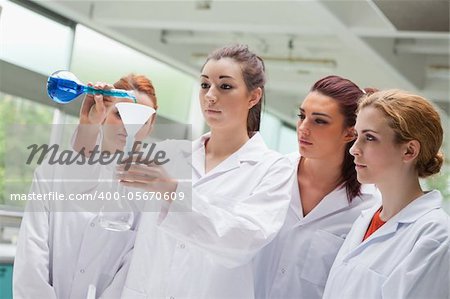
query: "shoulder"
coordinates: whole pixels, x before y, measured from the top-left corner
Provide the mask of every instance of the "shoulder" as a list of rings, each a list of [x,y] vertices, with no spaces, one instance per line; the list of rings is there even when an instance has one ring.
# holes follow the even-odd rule
[[[448,214],[441,208],[437,208],[430,211],[421,217],[416,220],[413,225],[414,229],[421,237],[425,237],[433,239],[439,242],[449,242],[450,236],[450,218]]]

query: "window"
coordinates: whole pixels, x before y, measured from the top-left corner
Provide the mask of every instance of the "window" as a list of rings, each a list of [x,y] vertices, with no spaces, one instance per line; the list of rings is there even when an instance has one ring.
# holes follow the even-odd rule
[[[24,206],[26,202],[22,201],[13,202],[9,200],[9,194],[15,190],[14,192],[28,192],[32,177],[32,169],[25,167],[24,161],[14,161],[12,151],[27,151],[21,142],[18,147],[13,144],[23,137],[15,138],[13,134],[15,129],[26,128],[22,125],[46,125],[47,129],[53,120],[54,108],[0,92],[0,186],[0,205],[16,206],[19,207]],[[42,138],[46,138],[49,132],[42,131]]]
[[[280,135],[278,147],[278,151],[283,154],[286,154],[294,152],[298,152],[298,139],[297,134],[295,130],[291,128],[286,126],[282,126],[280,130]]]
[[[43,74],[48,75],[56,70],[63,69],[67,69],[71,50],[72,40],[72,29],[69,27],[56,22],[20,6],[8,1],[0,1],[2,8],[0,20],[0,59],[7,61]]]
[[[158,113],[170,119],[185,123],[188,121],[190,109],[192,91],[195,81],[193,77],[188,75],[133,49],[83,26],[78,25],[76,29],[73,56],[71,67],[72,72],[82,81],[86,83],[90,81],[94,83],[98,81],[103,82],[114,83],[121,77],[130,73],[134,73],[146,75],[151,79],[155,87],[159,106]]]

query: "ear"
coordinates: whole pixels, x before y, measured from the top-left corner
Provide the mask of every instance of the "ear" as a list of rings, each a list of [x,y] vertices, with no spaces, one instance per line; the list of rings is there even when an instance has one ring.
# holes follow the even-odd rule
[[[412,140],[407,142],[402,146],[402,157],[404,162],[410,162],[415,160],[419,154],[420,150],[420,143],[416,140]]]
[[[250,109],[256,105],[261,99],[262,101],[262,97],[263,91],[262,93],[262,88],[258,87],[251,91],[251,94],[249,102],[248,109]]]
[[[352,141],[356,139],[355,131],[354,127],[349,127],[344,130],[344,141],[347,143]]]

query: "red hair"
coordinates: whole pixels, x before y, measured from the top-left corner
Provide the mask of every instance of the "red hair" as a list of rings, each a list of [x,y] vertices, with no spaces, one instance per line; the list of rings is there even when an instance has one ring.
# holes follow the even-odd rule
[[[154,87],[150,79],[143,75],[130,74],[123,77],[113,84],[115,88],[119,89],[130,90],[136,90],[145,94],[149,96],[152,101],[154,106],[155,111],[158,107],[157,104],[157,100]]]

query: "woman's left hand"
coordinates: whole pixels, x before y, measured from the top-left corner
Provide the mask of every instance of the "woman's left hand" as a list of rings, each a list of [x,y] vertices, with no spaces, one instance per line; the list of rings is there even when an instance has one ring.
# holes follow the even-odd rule
[[[125,186],[142,189],[146,191],[157,192],[175,192],[178,184],[177,180],[171,178],[162,166],[151,163],[143,163],[146,161],[140,161],[139,157],[138,155],[134,155],[122,164],[118,165],[116,169],[117,170],[116,178]]]

